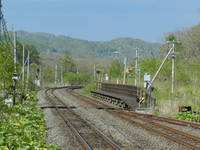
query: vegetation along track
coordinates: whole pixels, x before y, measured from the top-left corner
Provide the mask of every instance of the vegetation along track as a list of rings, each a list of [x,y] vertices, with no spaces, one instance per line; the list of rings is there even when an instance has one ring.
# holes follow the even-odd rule
[[[58,89],[47,89],[45,92],[47,98],[55,108],[59,116],[64,120],[66,124],[71,130],[77,138],[82,145],[84,149],[90,150],[97,149],[101,149],[118,150],[121,148],[117,145],[107,137],[95,127],[85,120],[81,119],[79,115],[78,115],[68,106],[60,99],[54,94],[54,91]],[[61,108],[67,108],[65,109],[59,109]],[[60,107],[60,106],[64,106],[65,107]]]
[[[74,91],[70,90],[68,90],[68,93],[77,98],[84,101],[89,103],[93,105],[98,108],[100,108],[100,106],[113,115],[121,118],[122,119],[127,121],[133,124],[143,128],[158,135],[166,138],[167,139],[177,143],[186,147],[190,149],[199,150],[200,150],[200,138],[184,132],[167,126],[156,122],[154,121],[159,119],[152,120],[154,119],[150,118],[149,118],[137,113],[133,112],[129,112],[119,109],[105,109],[109,107],[109,106],[103,102],[93,99],[95,98],[88,97]]]

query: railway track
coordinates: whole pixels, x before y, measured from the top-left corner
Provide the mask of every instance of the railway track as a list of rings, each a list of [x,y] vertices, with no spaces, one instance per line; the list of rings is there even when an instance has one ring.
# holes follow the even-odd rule
[[[189,122],[189,121],[176,120],[164,117],[159,117],[154,115],[146,114],[138,114],[146,118],[159,121],[165,122],[177,125],[184,126],[188,126],[193,127],[199,129],[200,129],[200,123]]]
[[[90,150],[104,149],[111,150],[118,150],[121,148],[120,147],[107,137],[94,126],[87,121],[82,119],[79,115],[78,115],[60,99],[56,96],[54,92],[57,89],[47,89],[45,92],[47,98],[55,108],[55,109],[60,117],[62,118],[68,127],[69,127],[80,143],[82,145],[83,149]],[[60,108],[61,105],[64,106],[62,110]],[[59,107],[56,106],[60,105],[59,106]],[[66,114],[68,115],[63,115]]]
[[[104,102],[96,100],[90,97],[85,96],[71,90],[67,92],[69,93],[69,94],[77,98],[93,105],[97,108],[100,106],[105,108],[105,111],[106,111],[115,116],[120,117],[120,118],[149,131],[160,136],[184,146],[190,149],[196,150],[200,150],[200,138],[184,132],[161,124],[155,121],[156,120],[158,121],[159,119],[155,117],[149,117],[137,113],[124,111],[120,109],[106,109],[110,107]],[[168,122],[172,123],[177,124],[178,121],[173,122],[166,119],[166,121],[162,118],[161,120],[170,123]],[[191,126],[191,125],[195,127],[199,125],[198,124],[194,124],[196,125],[186,122],[184,122],[186,126],[186,124]],[[180,121],[182,124],[183,126],[183,121]]]

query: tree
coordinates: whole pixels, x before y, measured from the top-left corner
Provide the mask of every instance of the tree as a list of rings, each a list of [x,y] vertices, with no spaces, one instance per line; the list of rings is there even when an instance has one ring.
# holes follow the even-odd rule
[[[83,85],[87,83],[91,80],[91,75],[90,75],[87,73],[80,73],[78,74],[71,72],[67,73],[66,73],[64,77],[64,81],[69,83],[72,84],[77,84],[75,85],[82,84]]]
[[[27,58],[28,52],[29,50],[30,58],[30,64],[33,63],[39,64],[40,62],[40,60],[39,53],[34,45],[31,45],[26,43],[22,43],[19,41],[17,41],[17,57],[19,64],[23,65],[22,64],[23,54],[23,44],[25,47],[25,58]]]
[[[120,60],[114,60],[111,65],[109,71],[110,76],[116,78],[121,77],[123,73],[123,65]]]
[[[76,72],[77,70],[77,68],[73,60],[69,55],[65,55],[64,58],[63,57],[60,61],[60,63],[63,67],[63,73],[72,72]]]
[[[12,78],[14,70],[13,59],[12,51],[10,50],[12,50],[12,46],[8,44],[2,43],[0,45],[0,93],[3,93],[8,92],[12,90],[11,85],[12,87]]]

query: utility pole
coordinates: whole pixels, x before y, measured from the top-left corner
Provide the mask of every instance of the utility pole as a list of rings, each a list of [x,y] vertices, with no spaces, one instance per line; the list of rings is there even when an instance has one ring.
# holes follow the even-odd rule
[[[25,46],[23,44],[23,54],[22,67],[22,77],[23,87],[24,89],[24,82],[25,78],[24,74],[25,68],[25,57],[24,59],[25,55]]]
[[[56,63],[55,70],[55,86],[57,83],[57,73],[58,67]]]
[[[16,72],[16,61],[17,63],[16,56],[16,32],[14,30],[14,72]]]
[[[94,82],[96,78],[96,64],[94,64]]]
[[[29,83],[30,71],[30,53],[28,49],[27,63],[27,76],[26,85],[26,89],[30,88],[29,87]]]
[[[76,74],[79,74],[79,70],[78,66],[76,67],[77,71]]]
[[[173,41],[173,48],[172,46],[173,49],[171,54],[172,56],[172,91],[171,91],[173,95],[174,91],[174,87],[175,81],[174,83],[175,79],[174,81],[175,73],[175,41]]]
[[[14,58],[13,56],[14,62],[14,71],[12,79],[13,79],[13,105],[15,105],[16,101],[16,87],[18,78],[17,74],[16,63],[17,62],[16,57],[16,33],[15,30],[13,34],[14,36],[14,40],[13,38],[14,42],[13,45],[14,43],[13,48],[13,54]]]
[[[127,62],[127,57],[125,57],[124,62],[124,71],[123,84],[127,83],[126,82],[126,74]]]
[[[169,41],[166,43],[172,44],[172,48],[170,49],[172,49],[171,53],[172,61],[172,77],[171,90],[172,95],[173,94],[175,90],[175,44],[181,43],[178,41],[172,40],[174,41]]]
[[[60,70],[61,68],[61,85],[63,82],[63,75],[62,64]]]
[[[138,49],[136,47],[136,54],[135,67],[135,86],[137,86],[137,81],[138,67]]]

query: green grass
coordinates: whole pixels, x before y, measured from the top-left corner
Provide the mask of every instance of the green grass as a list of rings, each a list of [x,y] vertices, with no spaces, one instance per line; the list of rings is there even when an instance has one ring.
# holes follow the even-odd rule
[[[168,109],[170,113],[174,113],[178,111],[178,107],[181,106],[192,106],[193,111],[199,111],[200,109],[200,91],[198,87],[197,89],[197,85],[196,85],[176,84],[176,86],[174,94],[171,93],[171,82],[157,82],[153,85],[155,86],[155,90],[154,93],[157,101],[156,102],[156,103],[160,108],[169,107]]]
[[[89,91],[95,91],[96,89],[96,83],[94,82],[92,82],[86,85],[85,86],[81,91],[81,93],[85,94],[86,95],[91,96],[91,92]]]

